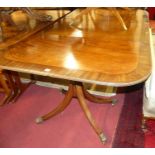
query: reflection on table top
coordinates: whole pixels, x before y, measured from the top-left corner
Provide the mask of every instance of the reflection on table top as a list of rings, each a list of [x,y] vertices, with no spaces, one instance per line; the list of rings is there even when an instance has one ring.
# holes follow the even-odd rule
[[[1,33],[0,31],[0,49],[3,49],[13,45],[34,34],[40,31],[49,25],[54,22],[58,19],[62,17],[70,12],[70,10],[36,10],[35,13],[41,16],[42,15],[48,15],[52,17],[51,21],[42,21],[38,20],[33,15],[31,16],[25,12],[24,12],[20,10],[17,10],[12,13],[12,14],[5,16],[7,15],[0,14],[1,19],[0,20],[2,20],[0,24],[2,31]],[[5,18],[7,19],[2,19]]]
[[[148,77],[151,71],[149,31],[148,23],[146,21],[146,15],[144,11],[140,10],[135,11],[135,10],[128,11],[120,10],[120,14],[124,20],[129,30],[124,30],[115,16],[109,9],[99,9],[92,9],[83,14],[81,10],[76,10],[53,24],[45,29],[28,38],[14,46],[6,50],[0,51],[0,66],[5,69],[7,69],[37,74],[47,76],[55,77],[77,81],[107,85],[122,86],[135,84],[144,80]]]

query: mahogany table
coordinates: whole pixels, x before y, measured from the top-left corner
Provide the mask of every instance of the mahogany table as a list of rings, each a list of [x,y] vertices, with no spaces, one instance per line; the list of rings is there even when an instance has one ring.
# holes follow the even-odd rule
[[[53,110],[43,116],[37,118],[36,122],[39,123],[52,117],[63,111],[70,103],[73,97],[77,97],[80,105],[91,126],[92,126],[102,142],[106,142],[106,137],[104,134],[102,129],[97,124],[86,103],[85,98],[94,102],[95,103],[115,103],[116,99],[106,98],[102,98],[96,97],[91,94],[83,87],[83,82],[88,83],[111,86],[121,87],[134,85],[142,82],[147,79],[151,72],[150,38],[149,26],[146,12],[141,10],[125,10],[121,9],[119,12],[127,27],[126,31],[123,29],[115,15],[108,9],[95,8],[80,14],[82,10],[78,9],[51,24],[42,30],[21,41],[17,44],[0,51],[0,67],[3,69],[13,71],[29,73],[45,76],[54,77],[62,79],[66,79],[70,81],[67,92],[63,101]]]

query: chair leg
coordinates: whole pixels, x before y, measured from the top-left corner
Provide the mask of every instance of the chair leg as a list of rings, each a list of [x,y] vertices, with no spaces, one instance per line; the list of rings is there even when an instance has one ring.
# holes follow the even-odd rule
[[[8,94],[10,93],[10,89],[9,89],[6,81],[3,74],[1,72],[0,74],[0,82],[5,92]]]
[[[16,92],[16,96],[15,96],[13,101],[16,102],[20,96],[24,91],[25,89],[25,85],[21,82],[19,74],[16,72],[11,72],[11,75],[14,81],[14,88]]]
[[[18,73],[19,72],[7,71],[5,73],[7,77],[9,80],[8,80],[10,83],[10,87],[12,88],[13,92],[12,102],[16,102],[18,99],[27,88],[33,83],[35,82],[33,81],[32,81],[28,83],[25,84],[21,82],[20,77]]]
[[[11,93],[12,94],[11,97],[10,101],[13,102],[14,102],[14,100],[18,94],[19,90],[19,89],[15,83],[14,79],[12,75],[12,72],[8,71],[3,72],[5,73],[6,78],[7,78],[10,89],[12,90]]]
[[[0,72],[0,82],[2,87],[5,94],[5,96],[1,102],[0,101],[0,106],[4,105],[5,104],[10,100],[11,96],[11,90],[9,88],[5,78],[4,79],[4,74],[3,76],[2,72]]]

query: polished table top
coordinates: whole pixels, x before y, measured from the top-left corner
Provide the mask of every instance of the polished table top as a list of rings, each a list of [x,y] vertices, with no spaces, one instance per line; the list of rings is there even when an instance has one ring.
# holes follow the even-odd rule
[[[47,21],[43,21],[45,22],[36,19],[35,16],[31,15],[31,16],[25,12],[24,12],[21,10],[17,10],[12,13],[12,14],[7,16],[7,17],[2,14],[5,14],[0,12],[0,31],[0,50],[8,47],[18,43],[24,39],[40,31],[49,25],[55,22],[67,14],[71,12],[70,10],[66,9],[64,10],[38,10],[34,12],[38,14],[37,15],[43,16],[47,15],[53,18],[50,19],[52,20]],[[7,20],[5,19],[4,21],[4,18],[7,18]]]
[[[127,30],[123,29],[115,15],[108,9],[103,9],[95,8],[83,13],[81,9],[75,10],[61,19],[40,31],[21,41],[15,45],[2,50],[0,50],[0,67],[4,69],[12,70],[21,72],[32,73],[40,75],[65,79],[76,81],[92,83],[103,85],[122,86],[134,85],[147,79],[151,72],[151,60],[149,27],[145,11],[139,10],[131,10],[127,11],[123,9],[119,11],[127,26]]]

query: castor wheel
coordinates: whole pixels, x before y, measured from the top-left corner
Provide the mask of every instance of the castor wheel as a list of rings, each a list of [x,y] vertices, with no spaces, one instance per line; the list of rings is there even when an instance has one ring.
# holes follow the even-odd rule
[[[37,117],[39,118],[36,118],[35,122],[38,124],[42,123],[44,121],[42,117]]]
[[[100,140],[102,144],[105,144],[107,140],[106,135],[105,137],[104,133],[101,133],[99,136]]]
[[[117,103],[117,99],[112,99],[112,106],[113,106]]]

